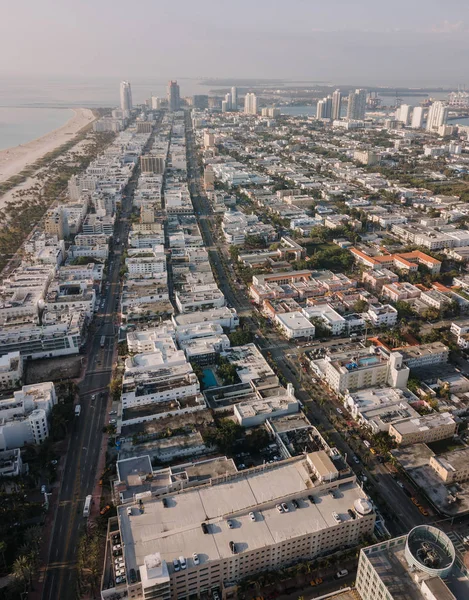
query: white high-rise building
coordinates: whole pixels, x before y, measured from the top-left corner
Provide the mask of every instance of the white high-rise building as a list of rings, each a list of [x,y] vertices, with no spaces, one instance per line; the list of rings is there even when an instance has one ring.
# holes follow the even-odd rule
[[[151,108],[155,110],[159,110],[161,107],[161,98],[154,96],[152,96],[151,99]]]
[[[402,104],[396,111],[396,118],[397,120],[405,125],[408,125],[410,121],[411,107],[410,105],[406,104]]]
[[[120,85],[120,106],[126,117],[132,109],[132,100],[131,87],[130,83],[126,81],[122,81]]]
[[[332,112],[331,116],[332,120],[336,120],[340,119],[341,105],[341,98],[342,100],[341,91],[337,88],[332,95]]]
[[[228,102],[225,100],[223,100],[222,103],[222,113],[230,112],[228,111],[230,110]]]
[[[323,119],[324,117],[325,108],[324,103],[325,105],[324,100],[319,100],[317,103],[316,119]]]
[[[350,120],[362,120],[365,118],[366,104],[366,89],[356,89],[355,91],[351,91],[348,98],[347,119]]]
[[[327,97],[318,101],[317,105],[317,109],[316,118],[319,119],[330,119],[332,115],[332,109],[333,101],[330,95]]]
[[[232,110],[237,110],[238,106],[238,92],[237,87],[233,86],[231,89],[231,106]]]
[[[255,94],[253,93],[247,93],[245,97],[244,110],[245,114],[253,114],[253,115],[257,114],[257,98]]]
[[[417,129],[422,128],[423,122],[424,111],[423,107],[418,106],[414,108],[412,115],[411,127]]]
[[[430,107],[427,119],[426,130],[430,132],[437,132],[441,126],[446,124],[448,115],[448,108],[442,101],[438,101],[433,103]]]
[[[232,98],[231,93],[227,93],[225,96],[225,100],[228,110],[231,110],[232,108]]]

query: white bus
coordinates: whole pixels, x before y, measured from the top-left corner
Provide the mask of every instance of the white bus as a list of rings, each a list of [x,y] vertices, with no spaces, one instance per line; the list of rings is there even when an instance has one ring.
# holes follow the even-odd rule
[[[92,499],[92,495],[88,495],[85,500],[83,515],[84,517],[88,517],[90,513],[90,507]]]

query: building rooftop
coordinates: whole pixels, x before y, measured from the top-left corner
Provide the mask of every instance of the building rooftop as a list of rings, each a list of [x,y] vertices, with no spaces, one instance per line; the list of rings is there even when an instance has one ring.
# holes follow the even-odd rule
[[[119,508],[122,538],[127,568],[135,568],[143,564],[145,556],[159,551],[172,570],[172,560],[182,555],[189,557],[198,552],[202,562],[231,557],[230,541],[235,542],[240,552],[274,544],[297,536],[335,526],[334,511],[344,521],[351,519],[347,511],[353,506],[355,501],[365,496],[353,477],[336,486],[337,491],[334,499],[322,485],[315,489],[305,461],[298,459],[286,463],[260,468],[220,480],[216,485],[184,491],[176,496],[165,497],[168,507],[164,507],[161,500],[146,500],[143,515],[136,506],[129,517],[124,507]],[[299,502],[299,507],[281,515],[275,506],[278,501],[284,502],[294,498]],[[202,522],[208,523],[210,533],[205,535],[200,527]],[[316,501],[314,505],[304,499],[309,494],[314,494]],[[249,511],[257,511],[256,522],[251,521]],[[232,519],[234,527],[229,529],[226,519]]]
[[[405,419],[393,423],[393,428],[399,433],[403,435],[420,432],[448,425],[454,425],[455,423],[454,418],[449,413],[446,412],[442,413],[434,413],[422,416]]]

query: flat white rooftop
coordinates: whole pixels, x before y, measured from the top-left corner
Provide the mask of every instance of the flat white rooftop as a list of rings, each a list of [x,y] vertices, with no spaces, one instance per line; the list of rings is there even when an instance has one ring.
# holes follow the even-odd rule
[[[338,488],[334,499],[323,486],[315,487],[304,460],[299,459],[285,464],[280,464],[261,472],[239,474],[226,482],[208,487],[193,489],[177,495],[166,497],[167,508],[160,499],[144,501],[144,514],[135,504],[129,517],[126,505],[118,508],[127,568],[135,568],[143,564],[145,556],[159,551],[172,570],[172,561],[180,556],[191,557],[194,552],[199,555],[201,563],[231,557],[229,541],[235,542],[240,552],[252,550],[332,527],[338,526],[332,512],[337,513],[343,522],[351,520],[348,511],[357,499],[366,497],[353,478],[346,479]],[[279,513],[276,508],[277,502],[289,502],[289,513]],[[201,526],[202,521],[208,524],[209,533],[204,535]],[[289,500],[296,498],[300,508],[295,509]],[[309,494],[315,497],[315,505],[306,498]],[[256,520],[252,521],[249,515],[250,510],[256,514]],[[227,519],[233,520],[233,528],[228,528]],[[188,567],[193,566],[190,558]]]

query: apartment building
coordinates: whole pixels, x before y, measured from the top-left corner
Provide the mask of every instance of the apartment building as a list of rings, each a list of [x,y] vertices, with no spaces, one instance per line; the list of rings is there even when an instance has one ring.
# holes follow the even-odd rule
[[[164,248],[161,244],[150,249],[133,249],[129,250],[129,256],[124,260],[128,271],[129,278],[134,275],[158,273],[162,273],[166,271],[166,258]]]
[[[229,349],[231,344],[229,339],[224,333],[219,333],[208,336],[202,336],[179,341],[179,346],[184,352],[188,361],[192,363],[194,362],[200,365],[206,365],[215,363],[217,357],[220,353]]]
[[[370,305],[370,306],[366,314],[367,319],[371,322],[372,326],[377,327],[392,327],[396,325],[397,321],[398,313],[395,308],[388,304],[381,304],[377,305]]]
[[[23,358],[20,353],[20,352],[16,351],[0,356],[0,390],[8,390],[19,386],[23,376]]]
[[[29,322],[7,326],[3,325],[0,331],[0,356],[12,352],[19,351],[24,359],[33,359],[53,357],[78,353],[82,342],[82,335],[85,323],[85,314],[81,313],[63,314],[54,313],[50,316],[47,312],[43,316],[43,325],[40,327],[34,323]]]
[[[464,565],[462,556],[458,553],[449,536],[434,526],[421,525],[414,528],[406,535],[388,540],[382,540],[377,544],[361,549],[360,554],[356,582],[356,590],[362,600],[400,600],[406,598],[414,600],[465,600],[469,595],[469,581],[467,577],[467,569]]]
[[[457,427],[455,420],[449,413],[432,413],[427,415],[400,420],[389,425],[389,435],[396,440],[397,443],[402,446],[418,443],[429,443],[448,438],[455,434]]]
[[[226,303],[225,297],[215,284],[210,284],[206,285],[200,285],[190,286],[189,289],[182,291],[176,291],[175,294],[176,306],[181,313],[193,312],[199,310],[204,311],[224,307]]]
[[[427,248],[432,251],[447,248],[452,248],[457,244],[456,239],[447,234],[432,228],[421,225],[417,227],[411,225],[397,224],[393,224],[391,228],[392,232],[402,240],[413,244]]]
[[[399,282],[399,276],[388,269],[384,268],[378,269],[372,269],[368,271],[364,271],[362,277],[362,282],[367,286],[379,293],[385,284],[391,284]]]
[[[421,293],[421,290],[415,286],[407,282],[398,283],[398,282],[384,284],[381,291],[383,297],[388,299],[394,302],[403,301],[411,299],[420,297]]]
[[[420,297],[423,302],[429,306],[438,310],[442,310],[451,303],[451,298],[446,294],[436,289],[430,289],[422,292]]]
[[[40,444],[49,436],[48,416],[52,408],[57,402],[54,385],[49,382],[24,386],[20,390],[14,392],[13,397],[0,400],[0,450],[9,450],[22,447],[27,444]]]
[[[323,359],[312,361],[312,367],[319,375],[324,377],[328,385],[337,393],[343,394],[347,392],[369,387],[375,387],[387,385],[403,389],[407,386],[410,369],[403,364],[402,354],[393,351],[389,356],[380,349],[372,346],[368,349],[351,352],[339,352],[328,355]]]
[[[411,407],[409,403],[414,402],[418,402],[418,397],[407,389],[384,387],[378,388],[367,388],[354,391],[349,391],[344,398],[344,405],[350,412],[355,419],[363,426],[370,429],[373,434],[380,432],[388,433],[392,423],[407,418],[418,418],[419,414]]]
[[[351,248],[350,251],[357,262],[374,270],[397,268],[409,272],[417,272],[419,264],[423,265],[430,270],[431,274],[439,274],[441,267],[441,262],[426,254],[420,251],[414,251],[405,253],[391,254],[371,256],[356,248]]]
[[[44,231],[48,234],[57,236],[58,240],[63,240],[68,234],[68,222],[64,210],[61,206],[60,208],[51,209],[51,210],[47,212],[44,218]]]
[[[296,458],[278,465],[272,465],[211,479],[210,484],[202,488],[186,489],[176,495],[168,494],[162,498],[144,498],[144,511],[138,505],[118,507],[118,522],[127,573],[132,569],[141,575],[135,583],[123,583],[102,591],[103,599],[124,589],[130,598],[151,598],[155,596],[181,600],[218,587],[224,599],[241,579],[261,571],[275,570],[299,560],[326,554],[344,546],[353,546],[373,531],[375,519],[371,504],[352,476],[330,483],[321,483],[305,458]],[[278,508],[282,503],[288,510]]]
[[[280,387],[278,389],[278,395],[269,395],[264,398],[260,397],[254,400],[240,402],[233,407],[234,415],[240,425],[244,427],[255,427],[265,423],[266,420],[291,414],[298,413],[300,405],[294,394],[294,390],[292,385],[288,383],[287,390]]]
[[[190,396],[196,396],[200,391],[200,385],[198,379],[189,363],[177,364],[161,364],[159,355],[154,358],[147,355],[140,355],[140,360],[133,356],[131,366],[126,366],[123,379],[122,390],[122,407],[126,408],[174,400]]]
[[[426,368],[430,368],[436,365],[447,363],[449,358],[449,348],[441,342],[431,342],[433,343],[423,344],[416,346],[409,346],[399,350],[403,357],[403,363],[411,369]]]
[[[239,318],[236,309],[223,306],[223,307],[206,310],[201,310],[189,313],[178,314],[172,317],[172,321],[175,326],[185,327],[194,325],[211,323],[220,325],[220,326],[229,330],[233,330],[239,326]]]
[[[330,331],[333,336],[337,336],[342,334],[348,330],[347,320],[341,315],[331,306],[328,304],[316,304],[314,305],[308,305],[302,309],[303,314],[310,320],[319,319]]]
[[[432,456],[429,464],[442,480],[446,484],[457,482],[467,481],[469,478],[469,448],[466,447],[460,450],[453,450],[453,451]]]
[[[275,315],[275,321],[287,339],[308,338],[313,338],[315,333],[315,326],[306,318],[302,312],[297,311]]]
[[[0,478],[13,477],[20,477],[23,473],[23,464],[21,456],[21,451],[18,447],[13,449],[0,451]]]

